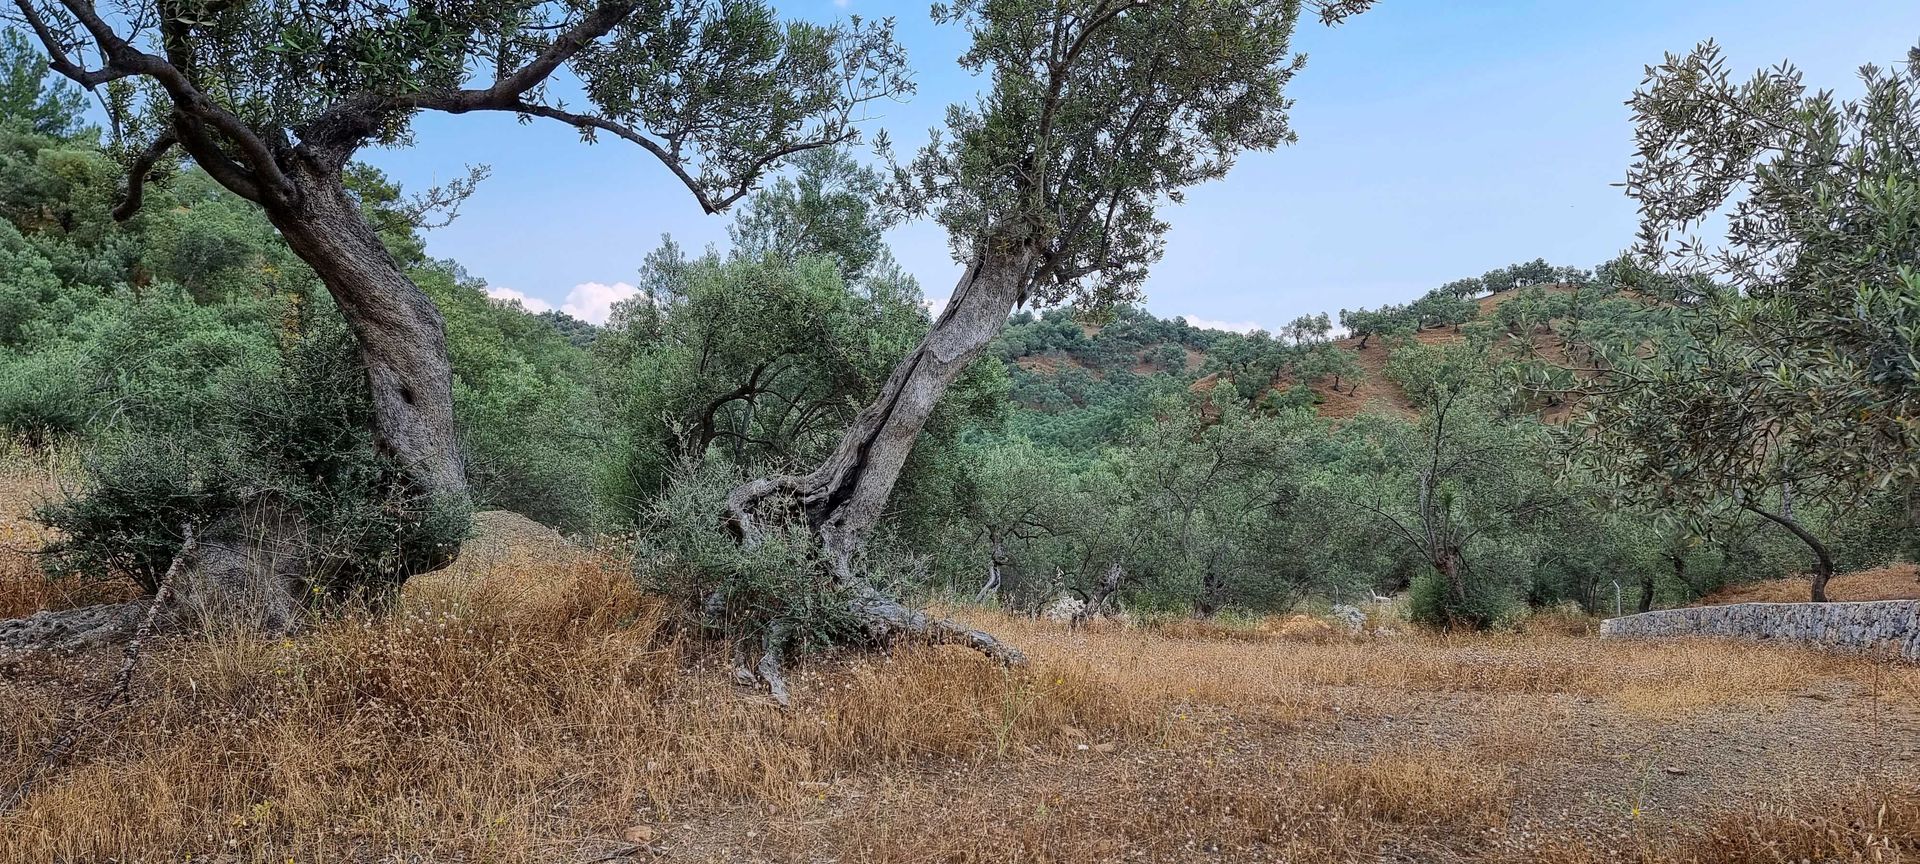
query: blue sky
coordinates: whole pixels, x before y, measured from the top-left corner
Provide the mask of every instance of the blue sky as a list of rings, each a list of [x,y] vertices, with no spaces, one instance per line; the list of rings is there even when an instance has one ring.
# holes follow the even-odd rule
[[[1297,146],[1246,156],[1228,179],[1192,191],[1185,205],[1168,209],[1168,250],[1147,284],[1147,308],[1158,314],[1229,325],[1275,327],[1300,314],[1405,301],[1442,282],[1533,257],[1591,267],[1632,241],[1634,209],[1618,187],[1632,152],[1627,99],[1650,64],[1712,36],[1741,73],[1791,58],[1811,85],[1853,93],[1860,63],[1892,64],[1920,40],[1920,3],[1913,0],[1604,0],[1384,0],[1378,8],[1334,30],[1304,23],[1295,44],[1311,58],[1292,88]],[[557,123],[518,124],[510,116],[423,117],[414,148],[363,154],[411,189],[458,177],[466,164],[489,164],[494,172],[454,225],[429,235],[430,252],[457,260],[498,289],[593,319],[632,281],[643,256],[667,232],[689,248],[725,243],[727,216],[707,217],[651,156],[611,139],[589,146]],[[780,8],[795,16],[895,15],[920,88],[908,103],[883,106],[879,119],[903,155],[922,142],[949,102],[970,98],[981,85],[952,62],[963,48],[962,33],[928,22],[926,1],[788,0]],[[900,227],[890,236],[894,252],[932,299],[944,298],[957,274],[942,231],[925,223]]]

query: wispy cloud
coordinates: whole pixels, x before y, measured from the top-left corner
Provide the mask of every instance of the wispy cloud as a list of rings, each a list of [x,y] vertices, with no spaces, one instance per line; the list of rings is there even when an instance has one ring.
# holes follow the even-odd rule
[[[567,294],[565,300],[556,308],[569,316],[597,325],[605,324],[615,303],[638,294],[638,289],[625,282],[612,283],[586,282],[574,286]],[[526,311],[537,314],[553,310],[557,307],[551,302],[514,289],[498,286],[487,286],[486,295],[499,303],[518,302]]]

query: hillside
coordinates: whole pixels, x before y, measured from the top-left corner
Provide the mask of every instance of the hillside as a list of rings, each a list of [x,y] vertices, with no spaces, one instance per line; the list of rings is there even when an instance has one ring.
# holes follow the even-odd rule
[[[1263,332],[1249,335],[1194,327],[1181,319],[1158,319],[1137,308],[1121,310],[1115,322],[1104,325],[1080,322],[1070,308],[1017,318],[995,347],[1014,380],[1014,400],[1021,408],[1048,415],[1096,407],[1103,400],[1128,397],[1162,374],[1196,392],[1207,392],[1224,380],[1272,368],[1264,388],[1255,398],[1292,388],[1297,380],[1289,353],[1302,353],[1311,348]],[[1360,374],[1318,379],[1308,385],[1319,416],[1342,419],[1370,412],[1413,418],[1418,412],[1414,400],[1386,373],[1390,359],[1404,344],[1447,345],[1467,341],[1471,328],[1502,326],[1502,307],[1512,301],[1547,296],[1564,303],[1581,289],[1572,284],[1558,284],[1501,289],[1471,300],[1472,317],[1457,324],[1421,327],[1399,337],[1344,335],[1326,340],[1323,347],[1348,355]],[[1561,365],[1568,361],[1567,342],[1553,321],[1533,322],[1518,314],[1523,326],[1507,325],[1505,354],[1515,359],[1534,358]],[[1549,422],[1564,421],[1574,409],[1565,402],[1543,407],[1541,417]],[[1243,355],[1264,353],[1276,356],[1248,361]]]

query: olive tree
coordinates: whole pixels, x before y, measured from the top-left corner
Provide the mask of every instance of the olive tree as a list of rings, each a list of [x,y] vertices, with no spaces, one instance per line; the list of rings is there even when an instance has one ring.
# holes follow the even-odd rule
[[[353,158],[363,147],[408,145],[412,121],[423,112],[493,112],[572,127],[586,140],[612,135],[656,157],[707,213],[724,210],[788,155],[852,139],[862,105],[909,87],[889,23],[782,24],[762,1],[614,0],[586,3],[507,0],[373,4],[203,3],[184,0],[14,0],[13,17],[35,35],[53,71],[103,96],[111,129],[127,160],[126,192],[115,216],[127,219],[141,206],[145,184],[184,155],[227,190],[256,205],[327,288],[352,330],[371,393],[373,442],[397,467],[409,495],[434,512],[464,507],[470,496],[454,427],[452,375],[441,313],[396,263],[348,182]],[[458,544],[440,544],[411,556],[416,569],[442,564]],[[472,192],[470,184],[455,184],[438,203]],[[560,97],[577,86],[582,93],[573,105]]]
[[[1808,92],[1797,69],[1783,64],[1739,83],[1729,75],[1718,47],[1707,41],[1685,56],[1668,55],[1633,96],[1638,154],[1628,174],[1627,191],[1639,204],[1642,226],[1638,255],[1676,308],[1683,334],[1658,352],[1616,351],[1590,426],[1598,460],[1635,494],[1698,507],[1727,502],[1775,523],[1806,543],[1815,558],[1810,596],[1820,602],[1835,565],[1826,545],[1793,511],[1794,502],[1857,508],[1879,491],[1920,478],[1920,311],[1920,51],[1911,52],[1903,69],[1862,68],[1863,97],[1842,101],[1828,91]],[[1725,240],[1712,244],[1689,235],[1715,215],[1726,218]]]
[[[1332,474],[1335,498],[1382,527],[1384,536],[1420,558],[1426,569],[1414,582],[1417,617],[1436,624],[1481,628],[1494,622],[1509,601],[1508,588],[1481,565],[1520,544],[1542,519],[1568,506],[1565,494],[1550,483],[1542,459],[1547,430],[1532,418],[1509,416],[1499,408],[1507,397],[1498,366],[1485,341],[1473,340],[1455,345],[1405,347],[1392,358],[1387,372],[1420,408],[1420,418],[1411,424],[1375,417],[1342,432],[1355,443],[1345,470]]]
[[[763,528],[762,502],[777,496],[793,500],[824,549],[832,580],[851,589],[856,614],[877,637],[905,630],[931,636],[957,635],[866,586],[854,568],[866,538],[880,517],[915,441],[943,394],[1004,327],[1016,306],[1074,301],[1083,308],[1102,308],[1137,297],[1149,267],[1161,254],[1166,226],[1156,213],[1163,202],[1178,201],[1187,187],[1224,176],[1242,151],[1269,149],[1292,140],[1284,89],[1304,64],[1289,48],[1302,5],[1295,0],[957,0],[934,6],[936,20],[966,28],[972,40],[961,65],[991,81],[980,101],[949,108],[946,131],[896,171],[893,194],[905,213],[930,215],[947,230],[963,274],[924,339],[898,363],[876,398],[859,413],[832,455],[810,473],[757,479],[741,486],[728,498],[728,524],[749,544]],[[1367,7],[1371,0],[1322,5],[1321,17],[1330,24]],[[1001,649],[987,634],[959,632],[960,638],[991,653]]]

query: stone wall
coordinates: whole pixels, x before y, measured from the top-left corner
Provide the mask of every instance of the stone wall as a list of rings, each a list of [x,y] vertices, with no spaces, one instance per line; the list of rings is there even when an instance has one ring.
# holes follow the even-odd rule
[[[1707,636],[1804,642],[1857,650],[1883,650],[1920,662],[1920,600],[1891,601],[1812,603],[1749,603],[1662,610],[1610,619],[1602,623],[1600,631],[1603,637]]]

